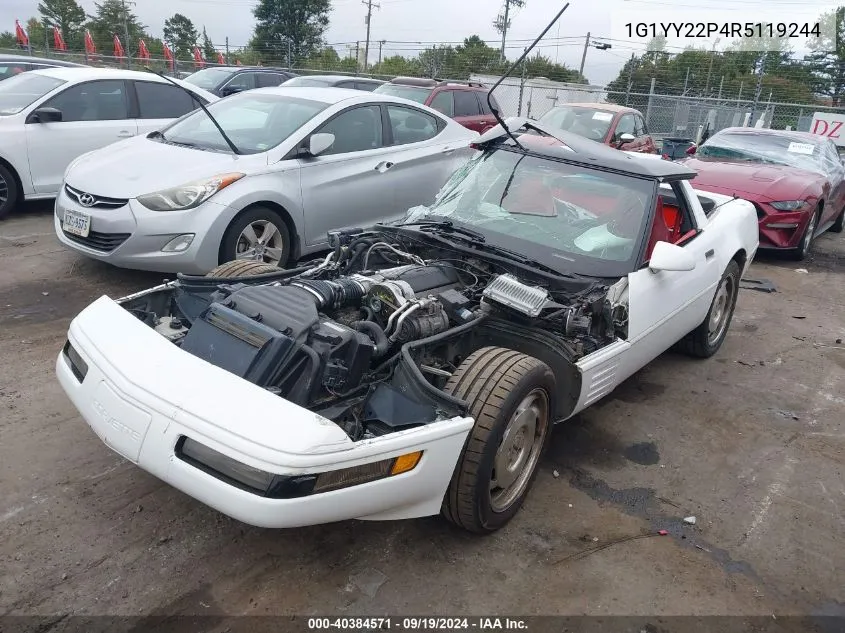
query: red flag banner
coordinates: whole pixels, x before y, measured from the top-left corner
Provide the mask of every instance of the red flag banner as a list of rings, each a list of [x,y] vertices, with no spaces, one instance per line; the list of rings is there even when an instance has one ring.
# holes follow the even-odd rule
[[[226,63],[224,57],[221,52],[217,51],[217,63],[221,65],[225,65]]]
[[[193,54],[195,67],[199,68],[203,68],[205,64],[205,60],[203,59],[202,54],[198,46],[195,46]]]
[[[114,38],[114,44],[113,51],[114,57],[121,58],[125,57],[125,52],[121,43],[118,36],[115,33]]]
[[[29,38],[24,28],[20,24],[16,18],[15,22],[15,26],[16,40],[19,46],[26,48],[29,48],[30,43]]]
[[[61,51],[68,51],[60,29],[56,26],[51,27],[53,31],[54,47],[55,49]]]
[[[168,62],[171,72],[175,71],[175,66],[174,57],[171,50],[167,44],[163,44],[163,52],[165,60]]]

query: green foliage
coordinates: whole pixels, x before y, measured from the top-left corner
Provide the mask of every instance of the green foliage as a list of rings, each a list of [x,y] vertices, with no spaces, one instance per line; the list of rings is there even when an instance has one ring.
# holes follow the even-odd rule
[[[85,13],[81,6],[74,0],[42,0],[38,5],[41,21],[50,27],[55,26],[59,27],[69,50],[77,49],[82,47],[84,34]]]
[[[833,39],[827,37],[821,38],[812,44],[813,52],[807,57],[812,75],[812,89],[818,94],[830,98],[833,106],[841,106],[845,97],[845,7],[840,7],[835,10],[824,13],[819,17],[819,22],[823,24],[823,33],[834,33]]]
[[[14,32],[9,31],[0,32],[0,49],[13,48],[17,47],[17,41]]]
[[[192,21],[187,17],[180,13],[175,13],[173,16],[164,21],[164,39],[169,45],[174,55],[178,59],[183,59],[188,60],[192,58],[192,51],[197,42],[198,38],[197,30]]]
[[[128,4],[124,5],[121,0],[104,0],[100,3],[95,2],[95,14],[91,17],[87,26],[91,34],[99,53],[105,55],[111,55],[113,48],[113,36],[117,34],[128,56],[137,54],[138,39],[146,37],[145,27],[130,9]],[[125,41],[127,33],[129,41]]]
[[[260,52],[265,61],[276,63],[285,63],[290,52],[292,62],[308,58],[322,46],[324,33],[328,27],[329,22],[330,0],[260,0],[253,12],[257,22],[250,47]]]
[[[205,26],[203,26],[201,45],[205,59],[209,62],[216,63],[217,59],[217,52],[211,40],[207,34]]]

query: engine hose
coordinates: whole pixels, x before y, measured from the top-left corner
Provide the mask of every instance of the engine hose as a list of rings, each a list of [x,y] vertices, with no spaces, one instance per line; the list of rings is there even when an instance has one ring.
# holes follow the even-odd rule
[[[472,320],[461,325],[423,339],[406,343],[401,348],[402,361],[403,359],[419,384],[436,397],[447,401],[465,411],[469,408],[469,403],[437,388],[426,379],[411,355],[411,350],[423,346],[451,338],[476,326],[486,318],[486,314],[481,314]]]
[[[365,291],[364,287],[354,279],[342,278],[335,281],[301,279],[291,282],[290,286],[299,287],[308,291],[316,298],[318,310],[330,307],[337,308],[361,299]]]
[[[406,310],[405,310],[397,320],[394,328],[389,340],[392,343],[396,341],[400,336],[402,326],[407,318],[413,313],[422,307],[422,303],[416,303]]]
[[[356,321],[351,324],[352,328],[358,331],[364,332],[371,336],[376,345],[375,356],[377,358],[382,356],[388,351],[389,343],[387,338],[383,330],[377,323],[370,321]]]
[[[361,258],[363,254],[368,248],[368,244],[364,242],[353,242],[353,245],[350,245],[350,249],[353,251],[353,255],[346,264],[347,270],[351,270],[354,266]]]
[[[367,306],[361,306],[360,310],[365,315],[364,321],[375,321],[375,315],[373,310]]]

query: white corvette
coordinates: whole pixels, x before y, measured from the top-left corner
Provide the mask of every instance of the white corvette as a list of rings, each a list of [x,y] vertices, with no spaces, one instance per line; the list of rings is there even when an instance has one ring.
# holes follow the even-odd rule
[[[102,296],[74,319],[56,367],[61,385],[94,431],[116,452],[196,499],[246,523],[269,527],[294,527],[348,519],[399,519],[438,514],[473,532],[498,530],[517,512],[528,492],[552,424],[562,422],[609,394],[618,384],[674,344],[697,357],[713,356],[726,339],[741,278],[759,247],[756,213],[750,202],[694,191],[688,182],[696,173],[676,163],[633,156],[523,120],[510,120],[511,132],[529,130],[514,140],[498,126],[480,138],[478,154],[446,184],[431,207],[413,209],[402,223],[331,233],[333,252],[317,265],[284,271],[253,262],[229,262],[204,277],[187,277],[117,301]]]

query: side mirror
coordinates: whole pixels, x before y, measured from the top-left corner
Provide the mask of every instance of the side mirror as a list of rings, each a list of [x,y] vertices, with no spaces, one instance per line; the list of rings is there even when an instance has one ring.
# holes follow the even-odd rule
[[[686,150],[686,154],[691,156],[697,153],[697,147],[696,145],[692,145]]]
[[[637,139],[636,138],[633,134],[628,133],[624,133],[619,136],[619,139],[620,143],[629,143]]]
[[[245,88],[238,86],[226,86],[221,90],[221,94],[223,97],[242,92]]]
[[[322,154],[332,147],[335,141],[335,135],[328,133],[317,133],[310,136],[307,147],[306,154],[313,157],[316,157]]]
[[[63,117],[62,111],[56,108],[50,107],[41,107],[32,112],[27,119],[27,123],[37,123],[60,122],[62,121]]]
[[[696,263],[692,255],[682,247],[662,241],[658,241],[654,246],[648,266],[652,272],[665,271],[688,271],[692,270],[696,267]]]

